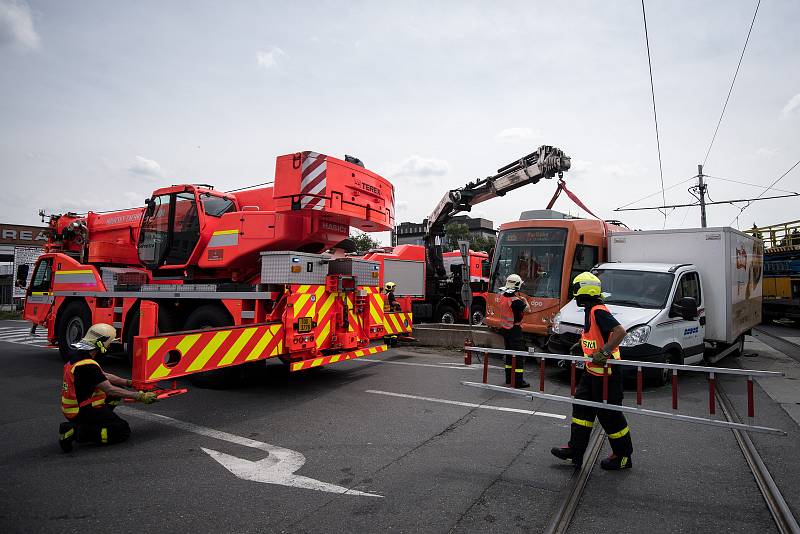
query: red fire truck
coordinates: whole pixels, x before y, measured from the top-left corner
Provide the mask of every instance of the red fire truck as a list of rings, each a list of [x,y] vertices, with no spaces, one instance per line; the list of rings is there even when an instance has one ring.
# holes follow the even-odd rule
[[[345,257],[344,250],[351,226],[370,232],[391,230],[394,218],[394,192],[392,184],[349,156],[343,160],[308,151],[277,157],[274,185],[224,193],[206,185],[186,184],[157,189],[143,207],[110,213],[51,215],[46,253],[38,260],[27,294],[24,318],[47,329],[48,340],[57,346],[65,359],[74,355],[70,345],[82,337],[92,322],[112,323],[121,333],[123,347],[133,362],[133,380],[138,387],[152,386],[156,381],[189,375],[202,386],[229,382],[245,365],[277,356],[296,371],[384,351],[383,337],[411,331],[411,314],[384,312],[378,263]]]

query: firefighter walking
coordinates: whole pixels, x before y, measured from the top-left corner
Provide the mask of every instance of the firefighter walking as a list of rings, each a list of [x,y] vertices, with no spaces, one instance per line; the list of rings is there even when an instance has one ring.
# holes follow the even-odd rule
[[[603,304],[600,278],[589,272],[584,272],[575,277],[572,288],[577,305],[585,309],[585,323],[580,342],[583,354],[587,359],[584,372],[577,386],[575,399],[603,402],[603,372],[609,373],[607,404],[622,405],[623,396],[622,369],[604,368],[608,358],[620,359],[619,345],[627,333]],[[601,462],[601,468],[608,470],[628,469],[632,467],[631,457],[633,450],[629,427],[623,412],[573,404],[569,446],[552,448],[551,453],[559,458],[572,461],[577,467],[581,466],[596,417],[607,434],[613,453]]]
[[[512,274],[507,277],[505,286],[500,288],[501,296],[499,300],[500,308],[500,332],[504,339],[504,346],[506,350],[527,351],[522,333],[521,324],[524,312],[528,310],[527,301],[518,295],[523,283],[520,275]],[[529,383],[525,382],[523,375],[524,371],[524,357],[516,357],[516,366],[514,366],[512,356],[505,355],[505,384],[512,384],[512,372],[516,374],[514,381],[515,388],[522,388],[529,387]]]
[[[155,393],[130,390],[131,381],[103,371],[100,365],[94,358],[99,354],[105,354],[116,337],[116,331],[111,325],[99,323],[92,326],[80,341],[70,346],[80,353],[64,365],[61,399],[62,413],[68,421],[60,424],[59,431],[59,444],[64,452],[70,452],[75,441],[88,442],[105,445],[126,441],[130,435],[130,428],[127,422],[113,412],[120,399],[127,398],[149,404],[157,401]]]

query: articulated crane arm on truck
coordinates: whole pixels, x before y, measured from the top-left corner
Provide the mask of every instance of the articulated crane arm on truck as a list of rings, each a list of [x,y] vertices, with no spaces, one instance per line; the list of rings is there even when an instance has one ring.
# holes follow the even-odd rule
[[[46,253],[38,260],[26,300],[25,319],[47,328],[48,337],[66,359],[73,356],[71,347],[93,323],[106,322],[117,328],[133,367],[133,379],[138,387],[150,387],[159,381],[188,375],[211,386],[226,381],[237,366],[278,356],[294,372],[383,351],[386,319],[392,319],[379,302],[379,264],[328,253],[348,239],[351,225],[364,231],[389,231],[394,225],[394,189],[391,183],[356,162],[307,151],[277,157],[274,185],[224,193],[205,185],[187,184],[158,188],[142,208],[99,214],[52,216]],[[410,320],[400,328],[410,332]]]
[[[429,273],[436,273],[435,277],[429,275],[429,282],[444,279],[447,275],[443,259],[441,240],[445,233],[445,226],[458,213],[471,210],[473,206],[492,199],[529,184],[535,184],[544,178],[549,179],[555,176],[562,177],[564,172],[570,169],[570,158],[560,149],[545,145],[530,154],[500,168],[495,175],[470,182],[460,188],[451,190],[446,193],[428,218],[428,230],[424,239]]]

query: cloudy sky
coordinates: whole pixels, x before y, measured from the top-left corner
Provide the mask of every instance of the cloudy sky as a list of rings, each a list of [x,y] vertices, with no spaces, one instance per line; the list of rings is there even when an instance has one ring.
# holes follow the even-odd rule
[[[641,5],[637,0],[592,2],[265,2],[137,2],[0,0],[0,169],[2,221],[35,224],[38,207],[52,212],[137,206],[155,188],[170,183],[205,182],[224,190],[272,179],[275,156],[308,148],[337,156],[354,154],[397,186],[397,220],[422,220],[446,190],[490,173],[543,144],[557,145],[574,159],[567,183],[598,216],[621,219],[636,228],[662,228],[665,219],[656,212],[613,213],[614,208],[657,192],[636,206],[657,205],[661,194]],[[665,180],[667,186],[690,178],[704,159],[753,16],[756,1],[646,1]],[[800,159],[800,3],[793,0],[763,0],[731,99],[705,169],[710,176],[766,186]],[[477,207],[477,213],[499,223],[516,219],[522,210],[544,208],[556,185],[547,181]],[[798,198],[754,203],[739,219],[742,227],[800,219]],[[711,178],[709,191],[713,200],[758,196],[764,189]],[[667,228],[698,225],[699,210],[677,209],[666,220]],[[709,208],[710,225],[729,225],[740,210],[727,205]],[[666,191],[668,203],[689,202],[686,183]],[[776,186],[800,192],[800,166]],[[564,198],[555,208],[578,214],[577,208]]]

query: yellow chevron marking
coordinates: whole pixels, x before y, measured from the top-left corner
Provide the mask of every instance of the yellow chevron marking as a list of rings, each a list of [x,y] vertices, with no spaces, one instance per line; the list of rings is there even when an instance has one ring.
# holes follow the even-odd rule
[[[201,336],[201,334],[192,334],[186,336],[178,343],[176,348],[180,352],[182,356],[188,352],[191,349]]]
[[[397,315],[390,315],[389,317],[393,324],[396,333],[402,331],[402,326],[398,319]]]
[[[219,363],[220,366],[228,365],[233,362],[243,349],[247,342],[251,339],[258,329],[259,328],[254,327],[252,328],[248,328],[241,332],[238,338],[226,353]]]
[[[318,309],[317,313],[317,317],[323,317],[327,314],[334,302],[336,298],[334,294],[330,294],[322,306]]]
[[[303,367],[303,363],[305,362],[297,362],[292,364],[292,371],[297,371],[302,369]]]
[[[279,355],[283,353],[283,341],[281,338],[278,343],[276,347],[271,354],[271,356]]]
[[[331,329],[331,321],[327,321],[323,328],[318,333],[316,337],[316,343],[317,349],[321,347],[327,339]]]
[[[161,364],[150,376],[148,380],[156,380],[164,377],[170,375],[170,369],[163,364]]]
[[[236,229],[231,229],[233,230],[220,230],[214,231],[212,235],[223,235],[238,234],[240,230]]]
[[[246,358],[245,361],[249,361],[260,357],[262,353],[274,336],[274,332],[268,328],[251,351]]]
[[[204,367],[231,333],[231,330],[217,332],[214,336],[186,370],[187,372],[194,371],[201,369]]]
[[[339,361],[341,357],[341,355],[335,355],[331,357],[329,363],[335,363]]]
[[[321,358],[316,358],[316,359],[312,361],[309,367],[313,367],[311,368],[318,366],[323,363],[324,358],[320,357]]]
[[[310,285],[302,285],[297,289],[297,293],[303,294],[308,292],[310,288]]]
[[[357,357],[363,356],[365,354],[364,350],[358,350],[354,352],[353,351],[353,355]]]
[[[375,306],[370,306],[370,313],[373,323],[377,325],[378,324],[382,324],[383,322],[377,309]]]
[[[159,338],[153,339],[148,340],[147,345],[147,358],[149,361],[152,357],[158,350],[167,340],[167,338]]]

